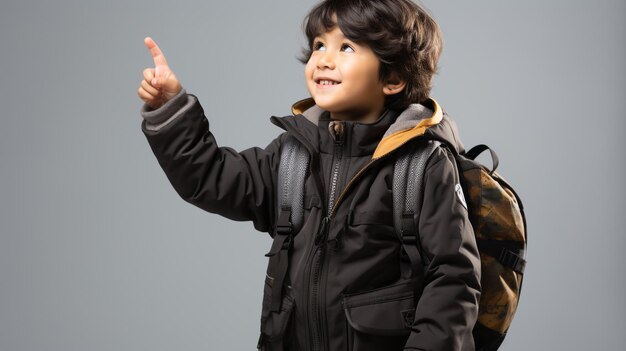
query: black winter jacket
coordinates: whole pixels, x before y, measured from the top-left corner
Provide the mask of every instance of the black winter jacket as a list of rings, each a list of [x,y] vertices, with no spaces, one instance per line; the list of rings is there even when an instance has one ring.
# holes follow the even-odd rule
[[[285,130],[264,148],[252,147],[240,152],[217,144],[197,97],[184,90],[157,110],[143,106],[141,127],[157,160],[177,193],[186,201],[202,209],[237,221],[250,220],[257,230],[275,237],[277,218],[276,204],[277,176],[281,143],[291,134],[311,153],[310,169],[305,178],[305,204],[303,225],[293,238],[279,312],[269,312],[274,278],[272,270],[267,271],[261,317],[260,347],[265,350],[343,351],[384,350],[428,350],[433,351],[474,350],[472,331],[477,316],[480,293],[480,259],[468,213],[454,188],[459,178],[453,154],[444,147],[437,148],[427,163],[424,184],[424,197],[418,228],[422,248],[430,263],[417,278],[407,279],[400,266],[406,264],[401,244],[394,231],[392,205],[392,185],[394,160],[400,150],[414,146],[420,135],[429,133],[449,140],[460,152],[464,151],[455,123],[433,98],[402,111],[386,110],[375,123],[367,124],[350,121],[330,121],[328,112],[321,110],[309,97],[292,105],[293,115],[282,117],[271,116],[270,121]],[[322,223],[327,221],[327,236],[315,244]]]

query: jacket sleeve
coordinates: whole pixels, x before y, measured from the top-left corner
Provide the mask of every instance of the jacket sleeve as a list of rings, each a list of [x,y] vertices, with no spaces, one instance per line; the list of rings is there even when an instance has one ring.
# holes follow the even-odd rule
[[[196,96],[183,91],[158,109],[153,110],[145,104],[141,109],[141,114],[144,119],[141,123],[141,128],[157,160],[176,192],[187,202],[206,211],[217,214],[236,221],[252,221],[257,231],[272,233],[274,223],[276,178],[280,156],[279,149],[285,133],[281,134],[264,148],[254,147],[238,152],[231,148],[217,145],[215,138],[209,129],[209,123]]]
[[[481,286],[480,287],[481,270],[479,253],[463,196],[455,191],[456,185],[460,183],[456,163],[452,154],[445,148],[439,148],[433,155],[425,173],[424,186],[424,195],[419,224],[420,241],[424,253],[430,261],[424,273],[424,288],[420,299],[417,304],[412,330],[404,350],[453,351],[463,351],[474,350],[472,331],[477,318]]]

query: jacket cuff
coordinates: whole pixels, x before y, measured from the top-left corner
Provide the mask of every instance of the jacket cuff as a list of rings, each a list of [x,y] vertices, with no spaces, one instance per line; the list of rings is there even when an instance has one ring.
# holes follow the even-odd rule
[[[145,103],[142,105],[140,112],[142,118],[146,120],[146,129],[151,130],[157,130],[163,127],[182,114],[179,113],[188,102],[186,90],[183,88],[178,93],[164,104],[155,110]]]

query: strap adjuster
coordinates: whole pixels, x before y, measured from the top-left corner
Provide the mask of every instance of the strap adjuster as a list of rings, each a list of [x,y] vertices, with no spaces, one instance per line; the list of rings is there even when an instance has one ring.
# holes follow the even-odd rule
[[[523,258],[511,251],[503,248],[500,253],[499,257],[499,261],[505,266],[511,267],[511,268],[521,274],[523,274],[526,262]]]
[[[276,233],[279,235],[287,235],[291,234],[292,230],[292,225],[290,221],[289,224],[285,225],[280,225],[280,224],[276,226]]]
[[[412,234],[404,234],[402,238],[403,242],[408,245],[415,245],[417,242],[417,236]]]
[[[282,250],[290,250],[292,243],[292,239],[293,239],[291,222],[289,221],[291,213],[291,210],[284,210],[280,212],[279,218],[277,222],[275,231],[274,240],[271,248],[269,252],[264,255],[267,257],[271,257],[275,255]]]
[[[278,220],[276,224],[276,233],[279,235],[288,235],[292,233],[292,224],[290,220],[291,212],[289,209],[285,209],[280,212]]]

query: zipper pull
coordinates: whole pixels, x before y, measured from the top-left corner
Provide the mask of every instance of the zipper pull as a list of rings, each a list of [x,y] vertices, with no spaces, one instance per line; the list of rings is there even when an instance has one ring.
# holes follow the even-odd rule
[[[330,132],[335,142],[335,144],[340,144],[343,142],[344,130],[344,125],[343,121],[331,121],[328,126]]]
[[[323,240],[325,242],[328,235],[330,218],[331,217],[327,216],[322,219],[321,227],[315,239],[315,245],[319,245]]]

